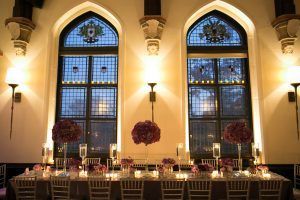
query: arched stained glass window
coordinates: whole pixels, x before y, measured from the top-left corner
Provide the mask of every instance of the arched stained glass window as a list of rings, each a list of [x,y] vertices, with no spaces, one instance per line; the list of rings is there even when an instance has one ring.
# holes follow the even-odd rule
[[[187,42],[189,46],[241,46],[243,45],[243,41],[241,38],[241,36],[237,30],[230,24],[225,21],[217,15],[209,15],[203,19],[198,23],[189,31],[188,35]]]
[[[221,153],[223,157],[229,156],[232,157],[237,156],[237,145],[233,145],[226,143],[223,139],[223,131],[226,125],[234,121],[241,121],[246,122],[249,127],[252,128],[251,100],[247,51],[247,37],[243,28],[235,21],[226,15],[218,11],[213,11],[198,19],[189,29],[187,35],[187,50],[188,100],[189,132],[191,156],[195,158],[212,157],[212,142],[221,142]],[[243,156],[250,156],[250,149],[249,145],[243,145],[242,150]]]
[[[64,47],[95,47],[114,46],[118,46],[118,37],[116,31],[109,25],[104,21],[98,18],[93,16],[93,17],[88,18],[81,22],[75,27],[69,31],[69,33],[65,36],[64,41]]]
[[[59,62],[58,73],[57,100],[56,121],[64,119],[70,119],[75,121],[82,127],[84,134],[79,142],[68,144],[68,155],[74,157],[79,157],[78,153],[79,143],[88,143],[88,157],[104,157],[108,155],[109,151],[109,143],[117,143],[117,105],[118,83],[118,33],[112,24],[102,17],[92,12],[88,12],[78,17],[65,27],[60,36]],[[55,157],[62,157],[62,145],[55,143]]]

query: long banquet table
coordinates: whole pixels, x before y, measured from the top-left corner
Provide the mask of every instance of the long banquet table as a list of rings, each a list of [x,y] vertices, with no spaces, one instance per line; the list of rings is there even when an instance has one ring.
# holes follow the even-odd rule
[[[148,176],[144,178],[144,199],[149,200],[156,200],[161,199],[161,190],[160,181],[165,178],[152,178]],[[88,184],[86,177],[79,177],[75,179],[71,179],[71,193],[73,198],[80,199],[88,199],[89,195]],[[215,200],[222,199],[226,199],[226,178],[212,178],[212,199]],[[37,199],[51,199],[50,184],[49,178],[37,178]],[[293,200],[293,190],[291,181],[275,173],[271,173],[271,179],[274,178],[283,180],[282,193],[281,200]],[[118,178],[113,179],[112,182],[111,195],[112,199],[117,200],[121,199],[120,179],[123,175],[119,174]],[[247,177],[250,181],[250,199],[258,199],[258,181],[261,179],[258,177]],[[16,199],[14,188],[14,183],[11,179],[8,184],[7,191],[7,199],[12,200]],[[187,189],[185,186],[185,198],[183,199],[188,199]],[[22,174],[18,176],[23,176]],[[193,176],[188,178],[193,178]]]

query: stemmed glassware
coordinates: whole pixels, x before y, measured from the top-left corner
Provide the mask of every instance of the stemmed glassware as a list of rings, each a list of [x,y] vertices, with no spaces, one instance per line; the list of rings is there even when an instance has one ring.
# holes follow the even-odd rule
[[[216,160],[216,170],[218,170],[218,160],[221,156],[220,149],[220,143],[213,143],[213,156]]]
[[[176,149],[176,155],[179,161],[178,168],[180,173],[181,169],[181,161],[184,157],[185,152],[184,151],[184,147],[183,143],[178,143]]]
[[[82,164],[84,172],[85,172],[85,159],[87,156],[87,144],[85,143],[81,144],[79,144],[79,152],[80,156],[82,159]]]
[[[113,143],[111,144],[110,145],[110,155],[109,155],[112,160],[112,171],[114,171],[114,162],[117,157],[117,144]]]

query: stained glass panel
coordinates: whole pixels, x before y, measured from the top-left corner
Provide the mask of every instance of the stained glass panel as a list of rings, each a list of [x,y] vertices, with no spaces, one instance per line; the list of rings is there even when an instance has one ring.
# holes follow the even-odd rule
[[[189,90],[189,97],[190,111],[189,113],[190,117],[198,117],[211,116],[215,116],[216,114],[216,92],[214,88],[210,87],[190,87]]]
[[[116,56],[94,56],[93,59],[92,83],[117,83],[117,73],[118,57]]]
[[[220,93],[221,111],[221,115],[224,116],[239,116],[246,115],[245,102],[245,90],[244,86],[223,86],[221,87],[220,88]]]
[[[60,113],[60,117],[63,118],[85,117],[86,115],[86,88],[80,87],[62,87],[61,92],[61,98]]]
[[[86,83],[88,80],[88,57],[84,56],[64,56],[63,59],[63,66],[62,83]]]
[[[190,129],[193,134],[190,135],[190,143],[191,153],[194,154],[207,154],[212,152],[212,144],[215,140],[216,138],[217,126],[216,121],[202,120],[191,120],[190,123]]]
[[[215,76],[214,67],[214,63],[213,59],[207,59],[193,58],[189,58],[188,61],[188,73],[189,83],[203,83],[207,84],[210,83],[214,83]]]
[[[109,153],[109,144],[114,143],[115,143],[116,139],[116,122],[115,120],[109,121],[104,121],[95,120],[91,121],[91,131],[89,135],[88,134],[89,151],[92,153]]]
[[[190,46],[242,46],[242,40],[238,32],[229,24],[222,19],[217,16],[211,15],[213,16],[209,16],[202,20],[191,29],[188,34],[187,39],[187,45]]]
[[[95,47],[114,46],[118,46],[118,36],[114,29],[108,25],[108,24],[101,20],[96,17],[91,17],[87,19],[80,23],[65,36],[64,41],[64,47]]]
[[[110,87],[106,88],[92,88],[91,109],[91,116],[105,117],[106,118],[116,117],[116,98],[117,92],[116,88]]]
[[[224,83],[228,84],[235,83],[244,84],[245,82],[245,71],[243,63],[243,60],[238,58],[220,58],[222,59],[218,59],[219,80],[217,81],[220,83]]]

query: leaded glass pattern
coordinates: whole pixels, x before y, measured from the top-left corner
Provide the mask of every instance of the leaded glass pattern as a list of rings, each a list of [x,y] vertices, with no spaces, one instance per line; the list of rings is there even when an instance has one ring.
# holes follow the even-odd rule
[[[246,115],[245,98],[245,87],[243,86],[221,86],[220,89],[220,101],[221,105],[220,107],[222,116],[229,116],[227,117],[234,116],[242,116]]]
[[[118,57],[116,56],[108,56],[104,55],[106,56],[97,56],[93,57],[93,62],[92,83],[116,83],[117,81],[117,69]]]
[[[245,83],[245,67],[242,59],[236,58],[222,58],[218,60],[218,64],[219,76],[218,82],[221,83]]]
[[[108,153],[109,151],[109,145],[106,144],[108,144],[115,143],[116,139],[116,135],[114,134],[116,131],[116,121],[108,121],[94,120],[92,121],[91,122],[91,131],[87,139],[89,144],[89,151],[94,154],[98,152],[103,153]]]
[[[190,123],[190,130],[194,134],[190,135],[191,145],[191,153],[194,154],[207,154],[212,153],[212,144],[215,140],[216,139],[217,125],[216,121],[210,120],[191,120]]]
[[[210,87],[189,87],[189,99],[190,113],[190,117],[197,117],[212,116],[216,116],[216,92],[214,88]]]
[[[189,58],[188,61],[188,73],[189,83],[206,83],[214,83],[215,77],[214,63],[213,59],[203,59],[193,58]]]
[[[118,85],[118,36],[114,28],[109,25],[105,20],[92,13],[86,13],[78,18],[76,23],[72,22],[66,29],[62,31],[60,46],[57,98],[57,110],[56,121],[64,119],[71,119],[78,123],[82,128],[84,133],[78,142],[68,143],[68,156],[78,158],[79,143],[88,143],[88,156],[93,157],[107,156],[110,143],[117,143],[117,107]],[[63,156],[62,144],[55,144],[55,157],[59,157]],[[97,32],[87,34],[90,29]],[[102,26],[101,31],[95,26]],[[78,33],[85,33],[84,37]],[[81,48],[83,47],[94,47],[92,48]]]
[[[67,34],[64,40],[64,47],[97,47],[114,46],[118,46],[118,36],[114,29],[105,22],[102,20],[96,17],[90,17],[81,22]],[[97,40],[93,42],[89,42],[89,41],[84,39],[86,38],[81,33],[82,28],[87,27],[87,29],[89,29],[88,27],[91,23],[102,30],[100,34],[96,37]],[[87,30],[87,35],[90,35],[95,33],[88,32],[91,30]]]
[[[67,83],[86,83],[88,80],[88,57],[86,56],[66,56],[64,57],[63,58],[63,69],[62,82]]]
[[[194,26],[192,28],[189,32],[187,38],[187,42],[188,46],[242,46],[243,44],[241,37],[238,31],[230,24],[225,21],[221,18],[215,15],[210,15],[199,22]],[[224,35],[224,39],[219,41],[214,42],[210,40],[208,36],[213,37],[214,33],[216,35],[218,35],[214,37],[220,37],[220,35]],[[216,34],[219,32],[223,32],[223,34]],[[210,32],[205,31],[210,29]]]

